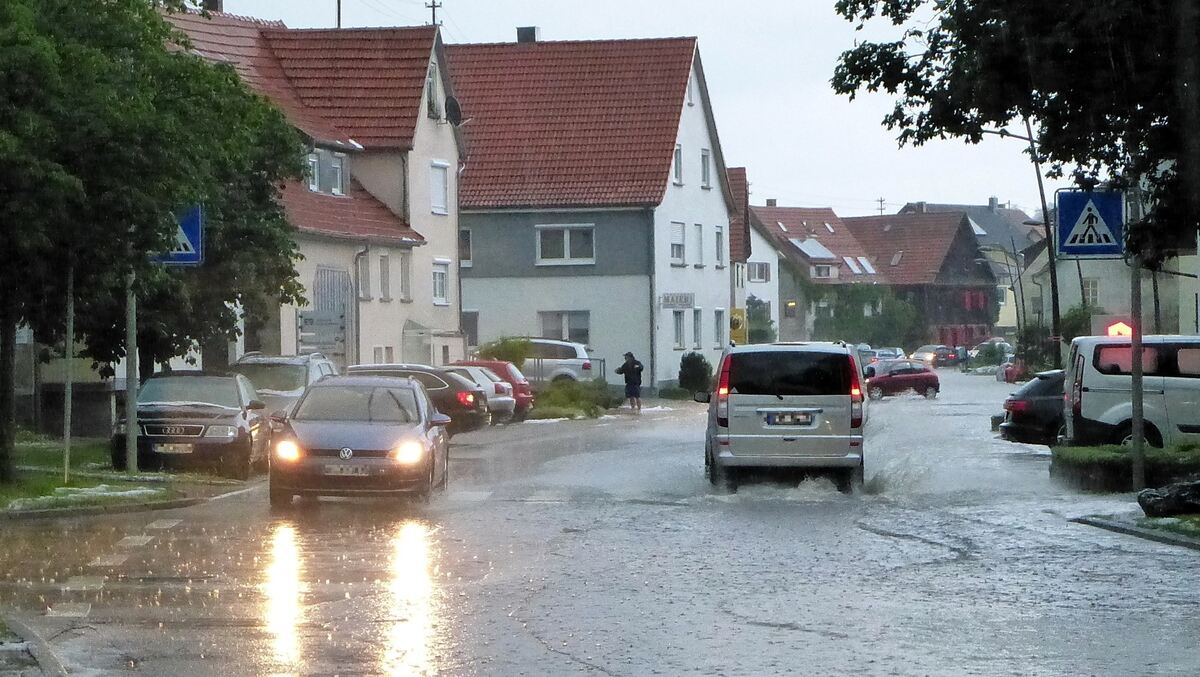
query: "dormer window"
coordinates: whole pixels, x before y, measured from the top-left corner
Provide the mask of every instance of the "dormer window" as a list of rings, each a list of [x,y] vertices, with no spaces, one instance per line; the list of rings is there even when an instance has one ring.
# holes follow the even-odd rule
[[[315,153],[310,153],[307,157],[307,169],[308,187],[311,192],[320,192],[320,165],[319,156]]]
[[[832,277],[832,268],[828,265],[817,265],[813,267],[814,277],[819,278],[828,278]]]
[[[436,119],[440,119],[441,115],[441,107],[437,95],[437,64],[431,61],[427,74],[425,89],[425,93],[427,102],[427,113],[430,118]]]
[[[330,169],[331,179],[330,192],[335,195],[345,195],[344,170],[344,164],[345,156],[341,155],[333,155],[331,159],[331,164]]]

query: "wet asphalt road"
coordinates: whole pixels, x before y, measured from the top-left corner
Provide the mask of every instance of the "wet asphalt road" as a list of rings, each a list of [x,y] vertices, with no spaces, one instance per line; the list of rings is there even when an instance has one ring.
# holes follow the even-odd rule
[[[658,674],[1107,675],[1200,673],[1200,594],[1195,583],[1197,553],[1069,523],[1073,515],[1131,510],[1131,497],[1081,497],[1048,482],[1046,450],[996,441],[987,424],[1011,386],[943,371],[943,396],[934,402],[907,396],[870,405],[866,493],[841,496],[828,481],[747,484],[735,496],[714,493],[702,476],[702,409],[674,403],[675,411],[613,416],[594,422],[529,423],[459,436],[453,448],[451,489],[428,506],[334,500],[272,512],[263,485],[191,509],[110,517],[4,524],[0,551],[0,604],[10,604],[51,643],[73,674],[220,675],[428,674],[469,675]]]

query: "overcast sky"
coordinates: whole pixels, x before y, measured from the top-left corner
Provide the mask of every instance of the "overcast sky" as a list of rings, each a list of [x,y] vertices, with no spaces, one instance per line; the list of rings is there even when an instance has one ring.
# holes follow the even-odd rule
[[[974,146],[955,140],[932,143],[918,149],[897,147],[896,135],[879,124],[893,103],[886,95],[864,95],[854,101],[834,94],[829,84],[838,55],[863,37],[833,11],[834,0],[517,0],[446,0],[439,12],[444,38],[449,43],[513,41],[516,26],[537,25],[546,40],[697,36],[727,165],[748,167],[754,205],[774,196],[781,206],[829,206],[844,217],[878,213],[880,196],[890,214],[909,201],[985,204],[990,195],[1019,206],[1032,215],[1039,207],[1035,175],[1020,141],[995,138]],[[336,0],[224,0],[227,12],[283,21],[290,27],[334,27]],[[431,20],[424,0],[342,0],[342,26],[420,25]],[[1059,185],[1047,183],[1048,200]],[[891,37],[883,25],[875,36]]]

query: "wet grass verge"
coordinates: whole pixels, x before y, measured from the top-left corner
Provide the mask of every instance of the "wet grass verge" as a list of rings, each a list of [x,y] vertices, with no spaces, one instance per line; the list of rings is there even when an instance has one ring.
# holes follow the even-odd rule
[[[59,475],[36,472],[23,471],[18,473],[18,482],[0,485],[0,511],[20,511],[151,502],[183,497],[183,493],[165,486],[150,486],[134,481],[125,482],[108,479],[78,478],[66,484]]]
[[[15,465],[53,467],[61,470],[63,466],[64,448],[61,440],[41,439],[26,439],[15,444]],[[71,452],[71,468],[106,466],[111,464],[109,439],[84,438],[73,440]]]
[[[1132,491],[1132,462],[1128,448],[1113,445],[1097,446],[1053,447],[1050,472],[1052,478],[1076,489],[1091,492],[1120,493]],[[1166,449],[1145,448],[1146,485],[1152,488],[1200,477],[1200,445],[1185,445]]]
[[[1138,519],[1138,525],[1143,528],[1167,531],[1200,540],[1200,515],[1184,515],[1180,516],[1161,518],[1151,518],[1147,517]]]

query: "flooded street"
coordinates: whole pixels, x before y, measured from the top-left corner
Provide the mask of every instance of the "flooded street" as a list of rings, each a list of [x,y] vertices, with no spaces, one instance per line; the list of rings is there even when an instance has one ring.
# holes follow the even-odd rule
[[[800,484],[753,482],[728,495],[713,490],[703,475],[703,409],[689,402],[634,417],[623,413],[585,422],[526,423],[463,435],[453,439],[450,490],[427,506],[327,499],[272,512],[264,483],[198,507],[165,512],[5,524],[0,559],[0,598],[48,640],[72,674],[222,675],[403,674],[499,675],[658,674],[1194,675],[1200,662],[1196,553],[1070,523],[1071,516],[1130,509],[1130,496],[1098,497],[1076,494],[1049,482],[1047,449],[997,441],[987,424],[1012,386],[943,370],[940,398],[898,397],[870,403],[866,450],[866,492],[845,496],[823,479]]]

